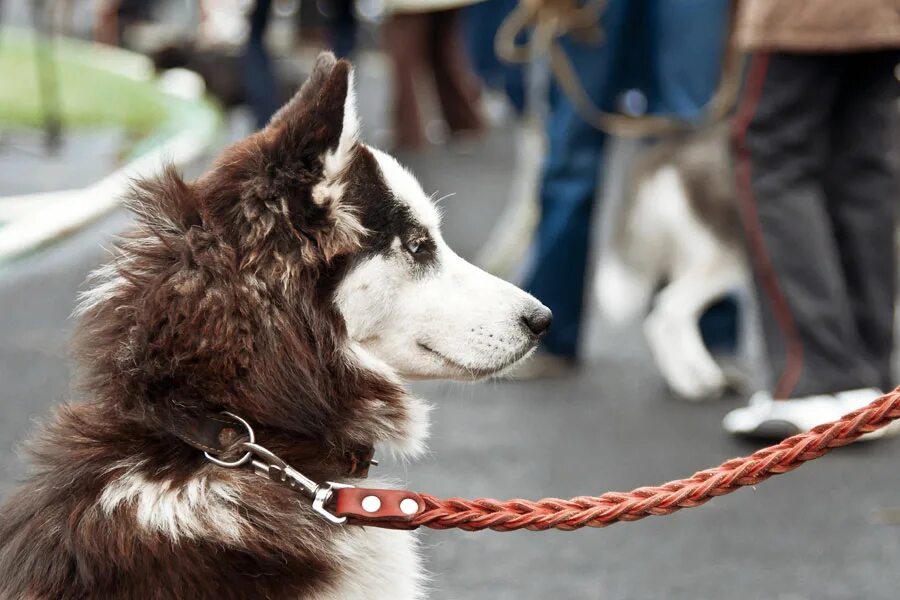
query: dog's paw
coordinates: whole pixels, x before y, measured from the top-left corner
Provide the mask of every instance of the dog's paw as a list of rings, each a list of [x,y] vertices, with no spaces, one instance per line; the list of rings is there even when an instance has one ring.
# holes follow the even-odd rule
[[[690,402],[701,402],[715,400],[721,397],[727,388],[728,382],[726,375],[707,351],[695,327],[690,323],[682,323],[678,320],[668,318],[654,311],[647,318],[644,323],[644,333],[654,359],[668,385],[675,395]]]

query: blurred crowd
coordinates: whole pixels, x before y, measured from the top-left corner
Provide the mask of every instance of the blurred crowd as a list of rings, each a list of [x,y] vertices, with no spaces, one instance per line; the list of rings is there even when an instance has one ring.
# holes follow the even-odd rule
[[[896,279],[897,130],[900,50],[900,5],[897,0],[585,0],[316,0],[199,0],[185,3],[192,18],[177,37],[153,35],[153,23],[172,1],[102,0],[92,29],[97,40],[149,52],[159,68],[185,66],[200,73],[225,106],[248,104],[259,127],[265,124],[303,77],[277,71],[271,48],[273,22],[288,23],[294,45],[330,48],[342,58],[383,51],[392,68],[389,142],[396,151],[418,151],[435,142],[472,147],[490,126],[483,95],[503,98],[513,126],[538,137],[543,153],[534,170],[535,187],[518,188],[511,202],[536,215],[532,232],[523,218],[529,250],[506,261],[525,288],[553,310],[555,320],[538,356],[510,377],[521,379],[567,376],[583,366],[581,354],[598,199],[604,186],[610,143],[623,136],[639,141],[638,160],[653,153],[678,176],[672,183],[688,201],[681,212],[671,210],[671,193],[660,190],[645,220],[664,219],[676,237],[710,235],[711,243],[691,246],[703,265],[716,263],[715,254],[735,251],[716,215],[739,213],[739,252],[751,267],[744,291],[737,273],[722,274],[713,296],[695,300],[690,291],[715,277],[710,272],[690,273],[700,285],[688,284],[653,302],[669,302],[693,323],[672,322],[658,330],[671,339],[684,334],[684,357],[695,351],[691,335],[675,332],[677,326],[690,329],[720,365],[739,355],[744,311],[753,310],[763,342],[764,374],[744,407],[729,413],[723,425],[731,434],[777,437],[803,430],[862,406],[895,385],[892,362]],[[690,183],[710,175],[681,157],[683,149],[715,126],[723,130],[725,185],[712,190]],[[656,289],[685,274],[676,243],[656,257],[625,247],[620,268],[639,270],[641,261],[668,261],[647,285]],[[426,117],[430,97],[436,98],[437,125]],[[517,61],[501,60],[496,50],[505,44]],[[634,223],[613,219],[611,236]],[[677,392],[689,365],[670,379]],[[666,356],[653,355],[666,373]]]
[[[200,0],[188,3],[193,27],[172,38],[171,32],[162,39],[146,35],[156,17],[156,5],[168,4],[162,1],[103,0],[94,30],[97,41],[128,46],[152,55],[160,67],[186,66],[202,73],[213,91],[230,106],[245,103],[251,108],[258,126],[262,127],[298,84],[289,75],[279,80],[267,37],[274,19],[289,25],[290,45],[331,49],[339,58],[353,58],[360,52],[383,49],[389,56],[393,69],[393,144],[398,148],[414,150],[426,145],[426,132],[419,106],[424,84],[433,88],[439,102],[442,120],[452,136],[478,136],[484,127],[480,106],[480,87],[469,61],[464,41],[483,38],[477,14],[467,15],[460,0],[401,0],[358,2],[351,0],[321,0],[314,2],[275,0]]]

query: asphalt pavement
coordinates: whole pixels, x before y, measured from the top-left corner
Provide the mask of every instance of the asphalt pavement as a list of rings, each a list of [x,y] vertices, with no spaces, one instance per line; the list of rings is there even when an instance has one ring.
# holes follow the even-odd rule
[[[846,448],[762,485],[671,516],[570,533],[422,532],[421,539],[432,580],[432,597],[439,599],[836,599],[896,599],[900,594],[900,528],[877,523],[876,510],[900,505],[900,442],[895,440]],[[535,383],[415,384],[413,389],[435,405],[430,452],[422,461],[403,466],[386,459],[377,470],[405,481],[414,489],[445,496],[512,498],[568,497],[663,483],[756,449],[726,436],[718,425],[725,412],[739,403],[738,398],[705,405],[685,405],[669,395],[654,368],[636,328],[613,331],[592,319],[585,367],[573,378]],[[87,273],[107,258],[110,237],[128,226],[129,216],[120,211],[70,238],[0,269],[0,499],[6,496],[26,470],[14,451],[39,417],[68,396],[71,367],[66,358],[66,344],[73,325],[70,314]],[[466,155],[438,149],[411,158],[426,190],[457,194],[443,202],[445,237],[466,256],[473,257],[502,208],[512,168],[511,131],[501,129],[476,153]]]

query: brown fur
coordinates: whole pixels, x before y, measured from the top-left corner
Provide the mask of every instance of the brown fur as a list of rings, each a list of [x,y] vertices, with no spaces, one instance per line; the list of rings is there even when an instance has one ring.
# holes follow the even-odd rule
[[[325,178],[322,155],[338,146],[349,64],[324,57],[309,82],[268,128],[227,149],[209,173],[190,184],[171,169],[155,180],[137,183],[127,201],[138,217],[136,229],[120,240],[118,256],[102,277],[96,303],[89,298],[76,334],[75,353],[82,366],[85,400],[62,406],[31,443],[36,472],[0,511],[0,598],[297,598],[324,587],[336,577],[339,565],[329,547],[336,530],[317,519],[294,494],[245,471],[218,468],[166,431],[207,411],[232,410],[255,424],[259,439],[317,482],[340,477],[342,453],[361,444],[402,438],[409,418],[406,392],[398,383],[356,365],[346,352],[347,338],[342,319],[331,303],[331,293],[348,266],[361,255],[377,250],[378,232],[371,230],[374,193],[314,198],[313,188]],[[121,503],[108,515],[97,505],[104,489],[127,473],[176,489],[190,481],[227,485],[240,499],[231,509],[240,522],[240,539],[201,534],[173,536],[137,525],[135,503]],[[376,170],[356,167],[346,189],[384,190]],[[353,161],[358,167],[373,166],[373,158],[363,146],[355,147]]]

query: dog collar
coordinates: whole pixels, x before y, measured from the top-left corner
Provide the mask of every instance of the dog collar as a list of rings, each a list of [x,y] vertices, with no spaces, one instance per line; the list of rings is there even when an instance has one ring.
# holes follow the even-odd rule
[[[244,421],[227,413],[205,415],[177,426],[171,426],[167,428],[170,433],[194,448],[203,452],[214,462],[221,465],[227,462],[223,458],[229,450],[234,448],[240,437],[245,436],[245,430],[252,431]],[[374,447],[370,445],[359,445],[343,453],[340,462],[342,469],[339,473],[342,477],[349,477],[363,479],[367,478],[370,466],[377,466],[378,462],[374,458]]]
[[[269,449],[257,443],[255,432],[247,421],[232,413],[225,412],[204,416],[181,426],[168,428],[171,433],[192,447],[203,452],[207,459],[217,465],[227,468],[250,467],[254,472],[307,498],[313,511],[331,524],[372,525],[393,529],[414,529],[413,520],[424,508],[423,498],[419,494],[403,490],[357,488],[352,485],[328,481],[320,484],[310,479],[295,469]],[[378,465],[373,458],[373,446],[361,446],[346,453],[344,477],[366,478],[370,465]],[[245,454],[234,460],[226,460],[226,452],[235,448],[241,448]],[[238,441],[242,436],[247,441]]]

